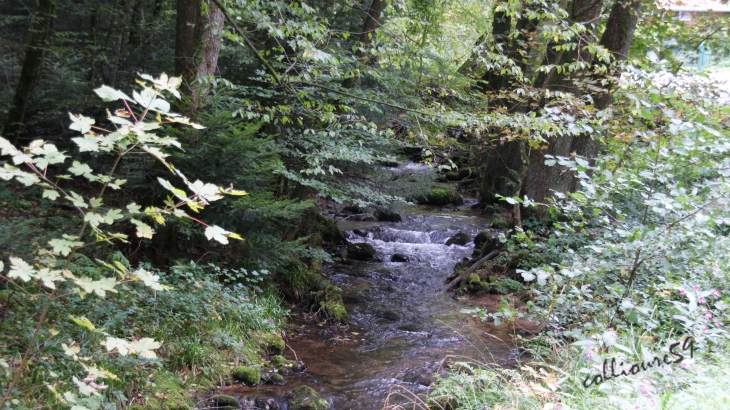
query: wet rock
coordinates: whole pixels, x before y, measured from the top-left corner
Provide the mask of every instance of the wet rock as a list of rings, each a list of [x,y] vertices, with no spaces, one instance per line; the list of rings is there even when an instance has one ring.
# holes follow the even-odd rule
[[[314,389],[306,385],[302,385],[292,391],[289,397],[289,410],[328,410],[331,408],[329,402],[321,397]]]
[[[279,404],[276,400],[272,398],[262,397],[257,397],[254,402],[255,406],[259,409],[278,410],[281,408]]]
[[[420,329],[417,325],[413,324],[409,324],[407,325],[399,326],[398,329],[404,331],[412,332],[416,332],[420,331]]]
[[[348,243],[344,233],[337,223],[323,216],[318,214],[316,218],[315,231],[319,233],[323,241],[338,245],[343,245]]]
[[[233,369],[231,374],[234,380],[242,382],[248,385],[255,385],[259,384],[261,380],[261,376],[258,370],[254,368],[245,366],[238,366]]]
[[[366,243],[353,243],[348,246],[348,257],[352,259],[361,260],[372,260],[374,257],[376,252],[374,248],[370,244]]]
[[[395,222],[401,222],[403,217],[399,214],[391,211],[385,208],[377,208],[374,213],[374,215],[378,221]]]
[[[211,398],[211,400],[215,405],[219,409],[239,409],[240,405],[240,401],[232,396],[224,395],[218,395]]]
[[[454,244],[462,246],[466,245],[471,239],[471,237],[467,234],[463,232],[458,232],[448,239],[445,244],[448,246],[454,245]]]
[[[396,313],[392,311],[386,311],[382,313],[382,317],[388,320],[392,321],[396,321],[400,319],[400,316]]]
[[[491,232],[487,231],[483,231],[476,235],[474,239],[475,249],[479,249],[487,242],[492,241],[493,238]]]
[[[342,208],[342,211],[348,212],[354,214],[358,214],[362,212],[360,207],[359,207],[355,205],[350,205]]]
[[[367,237],[368,234],[367,231],[365,231],[360,229],[357,229],[353,230],[353,233],[359,236],[363,237]]]
[[[391,262],[396,262],[401,263],[410,262],[410,258],[408,256],[401,254],[393,254],[391,258]]]

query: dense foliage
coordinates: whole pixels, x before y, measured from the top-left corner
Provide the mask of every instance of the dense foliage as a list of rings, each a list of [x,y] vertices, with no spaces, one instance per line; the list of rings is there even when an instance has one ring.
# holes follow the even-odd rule
[[[283,298],[336,324],[349,321],[339,290],[322,275],[322,263],[342,258],[347,239],[337,225],[319,214],[320,208],[384,206],[399,199],[441,205],[462,203],[456,187],[433,189],[434,174],[414,176],[403,186],[382,169],[408,159],[433,165],[440,178],[481,201],[481,208],[501,214],[492,225],[505,232],[489,244],[502,255],[472,274],[475,283],[500,271],[515,271],[492,286],[504,296],[496,311],[469,310],[498,324],[526,317],[540,324],[540,334],[523,345],[540,363],[520,371],[495,370],[482,363],[460,363],[432,389],[431,407],[588,408],[658,403],[669,409],[674,389],[698,383],[700,362],[716,374],[728,374],[720,359],[727,356],[728,186],[730,118],[727,95],[695,72],[692,60],[699,49],[726,54],[728,19],[714,15],[699,15],[688,25],[654,2],[634,0],[507,0],[278,1],[232,0],[37,1],[33,9],[16,0],[0,4],[0,122],[3,126],[0,165],[0,408],[129,408],[135,405],[179,409],[196,405],[187,390],[226,383],[232,378],[256,384],[277,373],[285,316]],[[626,362],[641,361],[691,336],[698,353],[686,366],[586,388],[582,380],[600,373],[604,358],[623,355]]]

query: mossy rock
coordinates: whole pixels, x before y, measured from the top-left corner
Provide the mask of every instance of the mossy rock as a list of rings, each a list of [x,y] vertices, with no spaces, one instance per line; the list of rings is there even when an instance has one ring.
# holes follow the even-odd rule
[[[393,212],[386,208],[376,208],[374,215],[378,221],[395,222],[402,222],[402,216],[395,212]]]
[[[427,193],[419,198],[419,202],[429,205],[433,205],[442,206],[450,204],[455,205],[461,205],[464,203],[463,199],[459,193],[452,189],[446,189],[436,188]]]
[[[476,235],[474,239],[475,248],[480,249],[485,243],[490,242],[494,239],[493,238],[491,232],[487,231],[483,231]]]
[[[278,367],[283,366],[286,362],[286,358],[285,360],[284,356],[278,355],[271,356],[270,361],[270,362],[273,366]]]
[[[349,316],[344,305],[341,300],[342,299],[336,300],[333,298],[328,298],[327,300],[320,302],[320,307],[327,317],[337,323],[342,324],[347,324],[349,321]]]
[[[374,258],[376,252],[372,245],[365,243],[353,243],[348,246],[348,257],[352,259],[361,260],[370,260]]]
[[[452,236],[446,241],[445,245],[447,246],[456,245],[463,246],[470,242],[471,238],[469,235],[464,232],[458,232]]]
[[[500,248],[500,244],[497,242],[498,243],[493,242],[495,241],[485,242],[481,249],[481,255],[482,257],[486,256],[490,253]]]
[[[343,245],[348,243],[345,234],[335,221],[333,221],[317,213],[315,227],[315,231],[321,235],[323,241],[337,245]]]
[[[252,367],[244,366],[238,366],[233,369],[231,374],[234,380],[239,381],[251,386],[259,384],[261,381],[261,377],[260,372],[256,369]]]
[[[219,409],[240,409],[240,401],[234,397],[226,395],[217,395],[212,397],[211,396],[211,400],[215,405]]]
[[[285,380],[282,374],[278,373],[271,373],[268,378],[267,381],[268,383],[276,385],[281,385],[285,384]]]
[[[275,354],[273,355],[281,354],[285,351],[286,345],[283,339],[279,335],[273,334],[269,334],[265,336],[264,342],[266,346],[266,349],[269,354]]]
[[[302,385],[294,389],[289,396],[289,410],[329,410],[331,407],[328,401],[324,399],[312,388],[306,385]]]

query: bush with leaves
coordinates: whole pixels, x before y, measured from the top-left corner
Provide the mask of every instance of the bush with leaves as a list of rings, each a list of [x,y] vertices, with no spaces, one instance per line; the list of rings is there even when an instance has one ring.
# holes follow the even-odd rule
[[[102,357],[113,354],[122,356],[135,355],[141,360],[154,360],[161,343],[140,333],[128,340],[97,326],[84,316],[56,317],[51,308],[59,300],[70,298],[109,298],[128,284],[136,283],[162,293],[168,289],[160,281],[160,276],[143,267],[133,269],[119,261],[102,257],[85,267],[77,262],[77,255],[86,254],[106,243],[123,242],[129,240],[123,229],[123,222],[127,221],[136,227],[136,235],[141,238],[152,238],[154,231],[148,220],[163,226],[166,218],[185,218],[205,226],[205,236],[224,244],[241,237],[218,226],[206,224],[184,211],[185,206],[195,213],[226,195],[243,195],[247,193],[196,180],[192,182],[169,162],[163,149],[181,146],[174,138],[157,136],[154,132],[166,123],[203,128],[170,110],[166,95],[179,97],[180,79],[163,75],[158,78],[142,75],[141,88],[130,96],[120,91],[104,86],[94,91],[105,101],[117,101],[118,108],[108,114],[109,127],[99,126],[93,118],[71,114],[71,129],[83,134],[73,139],[80,151],[98,155],[107,153],[115,155],[113,165],[103,172],[94,170],[86,164],[74,159],[70,167],[65,164],[69,157],[51,144],[38,139],[22,150],[0,137],[0,148],[9,158],[0,169],[0,178],[7,181],[14,180],[27,187],[38,186],[43,189],[42,198],[66,203],[75,210],[79,220],[77,233],[67,232],[39,247],[34,260],[25,260],[13,255],[8,257],[9,269],[2,276],[8,286],[21,295],[16,298],[20,304],[29,303],[39,309],[29,315],[36,324],[4,335],[4,352],[1,364],[10,369],[11,379],[3,388],[0,408],[22,392],[18,388],[28,381],[23,377],[44,360],[38,353],[39,346],[54,338],[68,338],[61,346],[65,355],[76,361],[84,374],[68,374],[63,379],[50,369],[41,382],[56,394],[56,401],[79,408],[101,408],[107,399],[99,394],[107,388],[101,379],[115,379],[115,375],[97,365]],[[126,181],[115,174],[124,157],[140,154],[151,155],[182,183],[185,189],[178,188],[167,180],[159,178],[160,184],[171,193],[162,207],[150,206],[143,208],[133,202],[119,207],[107,205],[104,201],[109,195],[108,189],[120,190]],[[73,178],[83,178],[98,186],[97,194],[80,194],[74,191]],[[85,330],[76,334],[58,335],[57,322],[69,319]],[[25,346],[24,351],[18,352],[8,346]],[[0,260],[0,272],[5,270],[5,262]]]

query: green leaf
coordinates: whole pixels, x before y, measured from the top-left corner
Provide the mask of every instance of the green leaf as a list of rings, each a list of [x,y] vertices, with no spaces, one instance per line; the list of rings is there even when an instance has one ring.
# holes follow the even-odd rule
[[[40,269],[37,273],[36,278],[40,280],[43,284],[45,286],[51,289],[55,289],[55,283],[64,279],[62,275],[60,270],[56,270],[52,271],[47,268],[43,268],[45,269]]]
[[[84,134],[90,131],[91,125],[95,124],[95,120],[91,118],[80,115],[77,115],[69,113],[72,123],[69,127],[70,129],[78,131]]]
[[[11,279],[19,279],[26,282],[34,278],[35,276],[35,269],[30,265],[23,260],[14,256],[10,256],[9,260],[11,264],[11,268],[8,275]]]
[[[88,175],[92,175],[93,170],[86,164],[80,163],[79,161],[75,161],[72,163],[72,167],[68,167],[68,171],[77,176],[84,175],[84,176]]]
[[[131,351],[135,353],[139,356],[144,358],[153,359],[157,357],[153,350],[157,349],[161,346],[161,342],[157,342],[151,338],[143,338],[135,341],[134,340],[128,345]]]
[[[102,223],[106,222],[105,221],[103,216],[99,214],[93,212],[89,212],[85,214],[84,219],[85,222],[89,222],[89,224],[96,228],[97,227]]]
[[[141,281],[147,286],[154,290],[159,291],[163,291],[168,288],[159,283],[159,276],[155,275],[148,271],[144,269],[139,269],[131,274]]]
[[[217,226],[213,225],[206,228],[205,232],[205,236],[210,240],[212,239],[217,241],[223,244],[228,244],[228,240],[227,235],[231,233]]]
[[[67,256],[71,252],[73,248],[79,247],[84,245],[84,242],[65,240],[67,239],[52,239],[49,243],[53,248],[53,253],[57,255]]]
[[[74,323],[91,331],[97,333],[103,331],[103,329],[97,329],[89,319],[84,316],[78,317],[78,318],[72,315],[69,315],[69,317]]]
[[[131,219],[131,222],[136,225],[137,228],[136,233],[138,237],[151,239],[155,232],[150,226],[143,222],[135,219]]]
[[[120,91],[105,85],[104,85],[99,88],[95,89],[94,92],[105,101],[114,101],[122,99],[125,100],[132,101],[132,99],[124,93]]]
[[[57,199],[60,195],[58,191],[52,190],[44,190],[43,193],[42,197],[45,198],[49,198],[47,199],[53,200]]]
[[[99,151],[99,141],[93,137],[87,136],[82,137],[71,138],[79,147],[79,152],[94,152]]]

